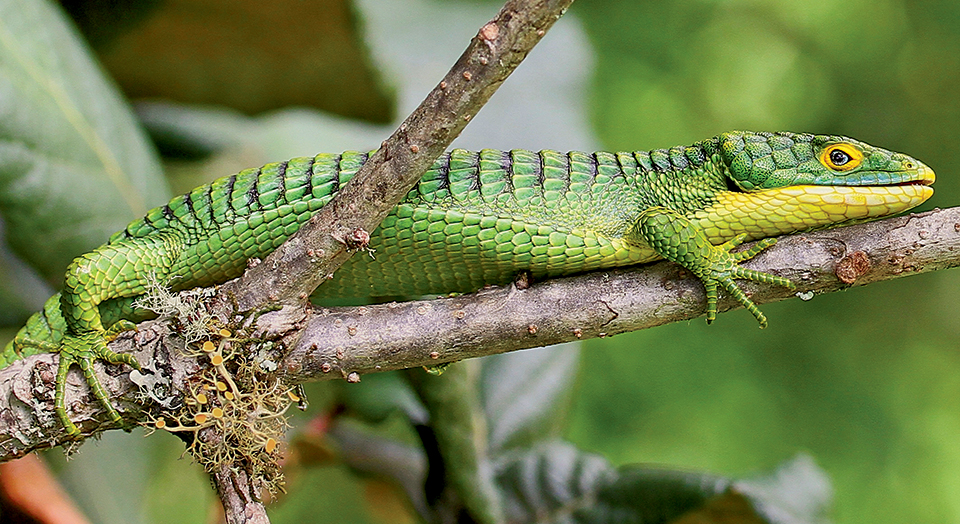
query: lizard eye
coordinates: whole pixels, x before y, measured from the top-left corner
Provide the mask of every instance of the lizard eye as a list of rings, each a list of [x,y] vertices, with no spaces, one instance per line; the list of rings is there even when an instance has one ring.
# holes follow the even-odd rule
[[[850,144],[842,143],[827,146],[820,155],[820,159],[823,165],[833,170],[842,171],[847,171],[856,168],[862,163],[863,157],[863,153],[858,149]]]

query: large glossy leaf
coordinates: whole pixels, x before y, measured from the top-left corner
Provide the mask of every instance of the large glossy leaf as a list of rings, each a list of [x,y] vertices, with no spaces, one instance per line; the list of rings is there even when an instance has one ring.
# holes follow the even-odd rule
[[[569,443],[558,441],[551,441],[523,450],[519,450],[507,457],[502,457],[497,466],[496,481],[501,494],[505,515],[510,522],[563,522],[576,510],[593,506],[598,491],[616,481],[617,472],[602,456],[583,452]]]
[[[26,264],[12,253],[6,246],[4,235],[0,232],[0,326],[18,326],[28,316],[42,308],[44,302],[52,293],[51,287],[47,284]],[[0,228],[4,224],[0,219]]]
[[[0,210],[6,223],[8,244],[50,281],[58,281],[71,258],[105,241],[109,235],[168,196],[157,160],[121,96],[90,57],[87,48],[57,8],[45,0],[0,0]]]

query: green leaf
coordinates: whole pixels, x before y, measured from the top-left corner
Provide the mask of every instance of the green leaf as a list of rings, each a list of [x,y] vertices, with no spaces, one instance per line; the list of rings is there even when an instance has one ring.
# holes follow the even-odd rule
[[[565,413],[568,407],[573,384],[579,368],[579,346],[575,344],[565,344],[528,351],[514,352],[483,358],[480,384],[482,401],[488,422],[488,451],[493,457],[512,448],[525,447],[537,442],[554,438],[563,427]]]
[[[502,496],[505,515],[509,522],[608,524],[619,523],[732,524],[736,523],[767,524],[823,524],[827,523],[826,513],[831,501],[831,488],[826,476],[808,456],[800,456],[783,465],[770,475],[739,481],[713,475],[630,465],[615,470],[602,456],[584,452],[567,442],[551,441],[525,451],[519,450],[500,461],[496,467],[496,482]]]
[[[155,154],[134,119],[126,103],[91,58],[84,43],[56,8],[46,0],[0,0],[0,210],[6,223],[9,245],[49,280],[58,281],[71,258],[104,242],[112,233],[154,205],[169,199]]]

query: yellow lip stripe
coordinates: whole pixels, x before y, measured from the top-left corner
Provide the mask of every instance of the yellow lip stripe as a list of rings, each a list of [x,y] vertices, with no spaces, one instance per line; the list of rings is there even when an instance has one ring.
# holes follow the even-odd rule
[[[724,192],[719,194],[717,203],[696,213],[694,220],[698,221],[712,243],[716,244],[724,242],[742,233],[746,233],[751,240],[802,230],[812,229],[896,214],[917,206],[931,197],[934,191],[930,186],[918,184],[895,186],[793,186],[750,193]]]

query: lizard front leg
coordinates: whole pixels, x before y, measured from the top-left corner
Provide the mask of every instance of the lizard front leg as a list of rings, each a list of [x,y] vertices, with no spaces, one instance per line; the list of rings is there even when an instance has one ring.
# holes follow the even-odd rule
[[[707,323],[714,321],[717,313],[717,287],[721,286],[755,317],[762,328],[767,327],[767,320],[759,309],[735,283],[733,279],[746,279],[762,283],[778,285],[793,289],[795,285],[788,279],[740,267],[739,263],[749,259],[777,242],[775,238],[765,238],[746,251],[734,253],[729,252],[745,240],[746,235],[742,234],[719,246],[711,244],[702,229],[681,214],[664,207],[653,207],[642,212],[633,231],[664,258],[679,264],[694,273],[704,284],[707,301]]]

